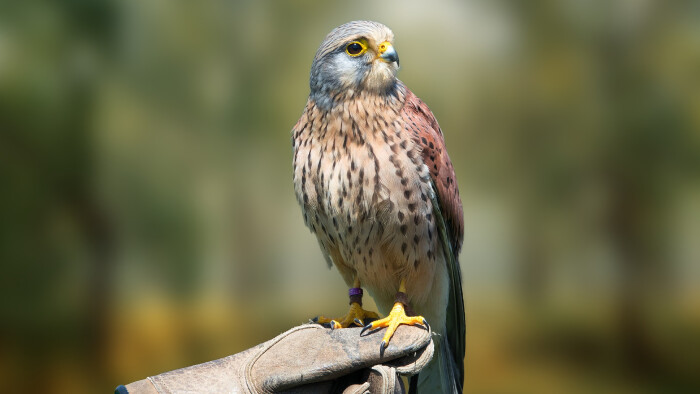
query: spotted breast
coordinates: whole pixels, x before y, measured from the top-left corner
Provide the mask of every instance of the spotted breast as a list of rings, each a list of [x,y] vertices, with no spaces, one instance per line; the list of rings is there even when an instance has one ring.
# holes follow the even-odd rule
[[[343,104],[324,110],[310,98],[301,118],[293,130],[294,166],[294,180],[296,195],[302,207],[305,223],[317,237],[327,261],[336,266],[349,286],[358,278],[374,298],[381,312],[386,313],[399,286],[399,278],[404,278],[411,303],[418,313],[429,315],[428,319],[438,324],[444,321],[444,307],[431,307],[446,304],[446,291],[436,292],[431,290],[444,288],[447,277],[441,244],[438,240],[432,203],[434,190],[431,185],[430,171],[422,156],[422,149],[410,131],[412,126],[402,112],[409,90],[402,84],[398,84],[396,94],[384,96],[358,93],[342,100]]]

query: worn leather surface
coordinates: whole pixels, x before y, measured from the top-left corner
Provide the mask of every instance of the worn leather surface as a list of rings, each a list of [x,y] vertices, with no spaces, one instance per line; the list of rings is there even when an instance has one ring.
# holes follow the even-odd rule
[[[379,350],[384,330],[360,336],[361,327],[331,330],[315,324],[307,324],[288,330],[271,340],[242,352],[220,359],[164,373],[125,385],[129,393],[188,393],[221,392],[248,393],[271,393],[276,392],[303,393],[403,393],[404,389],[399,375],[411,375],[419,372],[432,357],[434,349],[430,332],[419,326],[400,326],[382,355]]]

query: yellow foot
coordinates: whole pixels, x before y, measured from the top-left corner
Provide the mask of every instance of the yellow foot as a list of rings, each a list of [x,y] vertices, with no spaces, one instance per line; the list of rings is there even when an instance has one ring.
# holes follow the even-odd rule
[[[402,324],[409,325],[417,325],[421,324],[429,329],[429,326],[426,320],[421,316],[407,316],[404,309],[404,305],[400,302],[396,302],[393,307],[389,315],[383,319],[377,320],[365,326],[359,335],[361,335],[367,330],[374,330],[378,328],[388,327],[380,346],[380,352],[383,352],[386,348],[397,327]]]
[[[321,316],[314,318],[313,321],[320,324],[329,323],[332,329],[350,327],[353,323],[359,326],[364,326],[364,319],[370,318],[371,319],[378,319],[379,315],[375,312],[364,310],[360,304],[353,302],[351,304],[349,312],[343,317],[336,319],[332,319]]]

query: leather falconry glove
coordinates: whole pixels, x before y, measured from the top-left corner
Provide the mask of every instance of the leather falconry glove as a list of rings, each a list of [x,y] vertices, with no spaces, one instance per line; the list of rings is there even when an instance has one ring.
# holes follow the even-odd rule
[[[117,387],[115,393],[121,394],[206,393],[221,392],[238,393],[403,393],[407,391],[399,375],[410,376],[417,374],[432,358],[434,350],[431,332],[419,326],[399,326],[390,344],[380,355],[379,346],[381,335],[360,335],[361,327],[331,330],[316,324],[306,324],[291,329],[268,341],[239,353],[216,360],[164,373]]]

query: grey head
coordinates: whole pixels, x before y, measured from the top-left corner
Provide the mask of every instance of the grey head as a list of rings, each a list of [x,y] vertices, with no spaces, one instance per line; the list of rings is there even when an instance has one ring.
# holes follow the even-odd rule
[[[329,33],[321,44],[313,60],[310,76],[310,94],[319,106],[327,109],[335,105],[339,96],[346,97],[362,90],[378,94],[391,94],[396,88],[397,81],[396,74],[399,67],[399,58],[393,46],[394,35],[390,29],[381,23],[369,21],[354,21],[342,25],[334,29]]]

